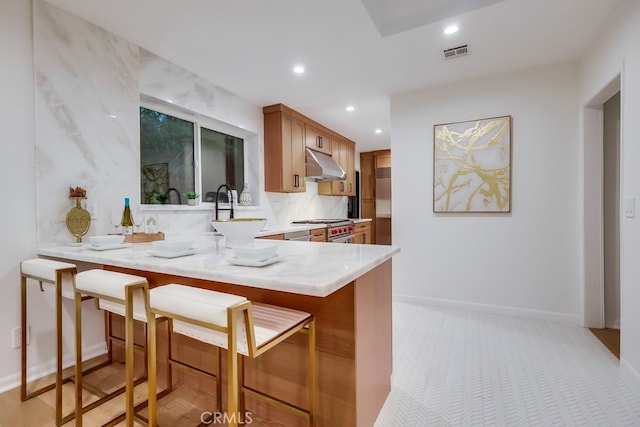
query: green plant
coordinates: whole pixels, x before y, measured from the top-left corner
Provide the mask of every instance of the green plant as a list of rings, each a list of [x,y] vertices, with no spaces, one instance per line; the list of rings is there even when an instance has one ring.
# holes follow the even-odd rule
[[[188,199],[195,199],[199,197],[199,194],[196,193],[192,191],[190,192],[184,193],[184,196]]]

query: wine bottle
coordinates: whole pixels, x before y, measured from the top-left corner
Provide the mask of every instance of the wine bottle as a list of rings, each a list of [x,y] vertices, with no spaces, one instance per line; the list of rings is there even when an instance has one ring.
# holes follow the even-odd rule
[[[130,207],[130,199],[125,197],[125,204],[122,216],[121,225],[123,235],[133,235],[133,222]]]

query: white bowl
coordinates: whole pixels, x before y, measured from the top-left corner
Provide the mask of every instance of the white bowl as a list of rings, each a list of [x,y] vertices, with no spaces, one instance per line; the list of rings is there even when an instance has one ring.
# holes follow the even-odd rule
[[[163,253],[172,252],[182,252],[186,251],[190,249],[193,242],[193,240],[160,240],[158,241],[153,241],[152,244],[153,249],[159,252],[165,252]]]
[[[267,242],[255,241],[249,244],[235,245],[233,248],[236,258],[244,260],[259,261],[263,261],[271,258],[276,255],[277,245]]]
[[[115,246],[120,244],[124,241],[125,235],[99,235],[97,236],[89,236],[89,241],[92,246],[97,247]]]
[[[253,240],[268,221],[264,218],[236,218],[234,219],[212,220],[211,223],[215,230],[225,236],[225,246],[229,248],[239,245],[252,243]]]

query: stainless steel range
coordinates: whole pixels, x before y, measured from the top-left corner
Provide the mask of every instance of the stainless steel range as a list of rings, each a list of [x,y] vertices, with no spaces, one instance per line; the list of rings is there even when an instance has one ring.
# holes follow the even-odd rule
[[[327,238],[328,242],[341,243],[351,243],[354,237],[353,230],[354,232],[354,225],[353,221],[346,219],[315,219],[311,220],[293,221],[293,224],[322,224],[327,226]]]

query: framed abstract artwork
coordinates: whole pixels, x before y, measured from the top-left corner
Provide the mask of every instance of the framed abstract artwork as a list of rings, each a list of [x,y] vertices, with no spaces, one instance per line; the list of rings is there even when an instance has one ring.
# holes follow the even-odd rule
[[[434,151],[433,212],[438,213],[509,213],[511,208],[511,123],[511,116],[497,117],[468,121],[434,125]]]

